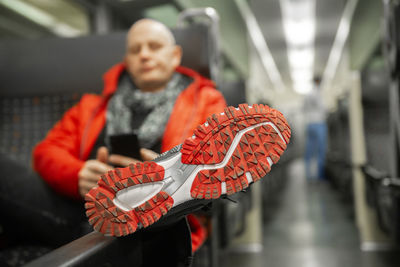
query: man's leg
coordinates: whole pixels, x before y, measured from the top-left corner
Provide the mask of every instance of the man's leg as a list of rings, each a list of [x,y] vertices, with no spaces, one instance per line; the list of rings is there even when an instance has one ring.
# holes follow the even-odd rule
[[[83,202],[72,200],[57,194],[35,173],[29,169],[8,158],[4,155],[0,154],[0,167],[2,171],[2,177],[0,181],[0,223],[4,228],[4,232],[8,238],[20,242],[33,242],[53,246],[59,246],[73,240],[81,235],[86,224],[84,212]]]
[[[175,266],[180,267],[189,266],[190,258],[192,255],[190,231],[187,221],[184,217],[172,224],[165,227],[155,228],[149,228],[140,233],[143,243],[143,267],[161,266]],[[156,247],[153,244],[166,244],[162,248]]]
[[[324,179],[325,177],[325,165],[326,149],[326,145],[327,147],[326,141],[327,129],[326,124],[322,123],[318,125],[318,178],[320,179]]]

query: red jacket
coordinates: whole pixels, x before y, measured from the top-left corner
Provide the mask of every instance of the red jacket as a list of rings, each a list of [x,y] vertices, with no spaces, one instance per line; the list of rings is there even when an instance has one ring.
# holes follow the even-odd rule
[[[106,121],[105,117],[108,101],[117,88],[119,77],[125,69],[125,64],[118,64],[111,68],[103,77],[105,86],[102,95],[85,94],[77,105],[68,110],[60,121],[50,130],[45,139],[36,146],[33,152],[33,164],[34,168],[50,186],[60,193],[76,198],[80,198],[78,190],[78,173],[87,159]],[[226,104],[222,94],[214,88],[213,82],[203,77],[193,70],[179,66],[176,71],[195,79],[187,88],[178,95],[170,117],[165,129],[162,140],[162,151],[165,151],[183,142],[185,138],[191,135],[196,126],[203,123],[210,114],[222,112]]]

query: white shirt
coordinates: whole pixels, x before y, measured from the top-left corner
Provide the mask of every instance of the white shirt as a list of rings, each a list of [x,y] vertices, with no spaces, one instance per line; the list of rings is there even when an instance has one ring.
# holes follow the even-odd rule
[[[313,89],[309,94],[304,97],[303,108],[304,113],[305,117],[307,123],[321,123],[325,122],[326,116],[326,110],[325,105],[323,99],[323,97],[321,96],[319,88],[313,88]]]

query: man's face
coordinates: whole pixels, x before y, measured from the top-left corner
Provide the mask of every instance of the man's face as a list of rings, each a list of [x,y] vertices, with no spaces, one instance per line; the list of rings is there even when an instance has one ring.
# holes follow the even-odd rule
[[[166,86],[166,85],[172,76],[176,67],[180,64],[181,55],[179,47],[175,46],[172,40],[166,31],[167,30],[157,23],[150,21],[146,21],[134,26],[129,33],[127,37],[127,48],[125,57],[125,61],[127,69],[137,86],[144,91],[153,91],[161,89]]]

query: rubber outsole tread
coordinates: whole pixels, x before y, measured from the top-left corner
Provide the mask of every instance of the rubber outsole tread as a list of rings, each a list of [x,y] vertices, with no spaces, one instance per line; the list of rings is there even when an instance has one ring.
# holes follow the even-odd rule
[[[212,122],[198,126],[194,133],[193,138],[186,139],[181,149],[182,157],[182,163],[189,164],[216,164],[221,162],[225,156],[227,148],[229,148],[234,137],[239,131],[256,124],[264,122],[271,122],[279,129],[286,143],[288,143],[291,135],[290,128],[286,120],[280,112],[262,104],[254,104],[251,109],[247,104],[241,104],[238,109],[231,107],[225,109],[223,114],[215,115]],[[210,152],[215,152],[211,157]],[[221,143],[224,147],[221,151]],[[213,136],[214,142],[210,141]]]
[[[271,167],[267,159],[268,156],[273,163],[277,163],[286,147],[291,135],[290,128],[286,120],[280,112],[263,105],[254,105],[251,107],[245,104],[241,104],[238,109],[230,107],[226,109],[223,114],[213,116],[213,122],[209,122],[198,127],[194,134],[194,138],[187,139],[182,147],[182,162],[186,164],[217,164],[222,162],[237,133],[242,130],[255,125],[264,124],[245,133],[241,138],[230,159],[224,167],[215,170],[204,170],[199,172],[192,185],[191,192],[191,197],[199,199],[215,199],[221,197],[221,182],[226,182],[226,193],[229,195],[241,191],[249,186],[246,176],[246,172],[249,172],[254,182],[265,176],[270,171]],[[271,123],[276,126],[285,141],[283,141],[280,137],[278,132],[271,126],[264,123]]]
[[[118,168],[108,172],[102,176],[98,183],[98,187],[91,190],[85,197],[86,203],[85,202],[86,214],[90,223],[95,230],[111,236],[122,236],[130,234],[136,231],[139,225],[146,227],[152,224],[161,218],[173,205],[173,200],[166,192],[159,192],[152,198],[134,209],[129,211],[125,211],[117,207],[113,201],[117,192],[131,186],[163,180],[164,174],[164,168],[154,162],[145,162],[130,165],[126,168]]]
[[[181,152],[181,163],[192,165],[205,165],[220,164],[227,156],[228,151],[232,153],[224,166],[217,168],[206,168],[199,171],[191,182],[189,195],[194,199],[217,199],[223,194],[230,195],[243,190],[249,186],[249,182],[256,182],[268,173],[271,169],[270,162],[276,163],[286,148],[291,136],[290,128],[286,120],[280,112],[260,104],[253,105],[241,104],[238,108],[228,107],[220,114],[214,114],[208,118],[204,124],[197,127],[192,137],[186,139],[181,146],[176,147],[177,151],[164,155],[173,155],[177,152]],[[163,167],[155,162],[143,162],[112,170],[101,176],[97,187],[89,191],[85,198],[86,215],[95,230],[110,236],[123,236],[133,233],[143,227],[147,227],[158,221],[170,211],[174,205],[174,198],[164,191],[159,192],[141,204],[132,208],[127,203],[115,205],[114,201],[119,191],[132,187],[164,180],[165,171]],[[240,140],[235,139],[240,132]],[[224,183],[226,191],[222,190]],[[176,193],[171,193],[174,197]]]

